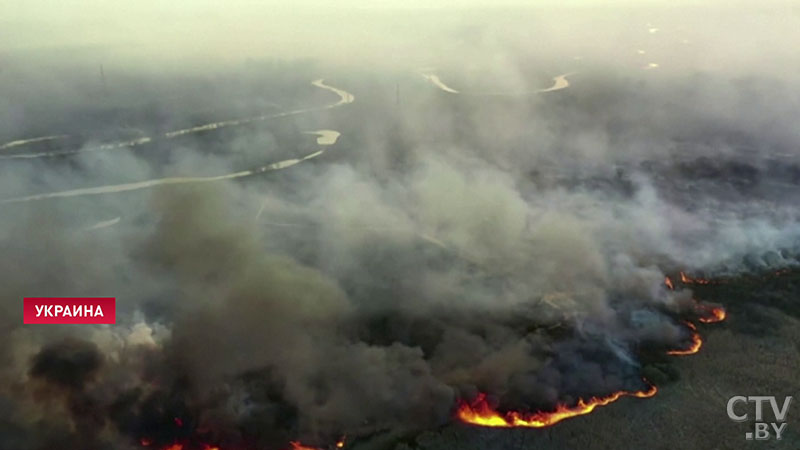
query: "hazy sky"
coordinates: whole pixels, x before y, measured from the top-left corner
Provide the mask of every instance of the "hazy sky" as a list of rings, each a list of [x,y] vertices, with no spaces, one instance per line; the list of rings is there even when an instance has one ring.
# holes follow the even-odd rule
[[[669,70],[663,63],[676,51],[712,68],[729,70],[736,66],[775,64],[782,72],[797,71],[791,61],[799,57],[789,43],[800,40],[800,10],[796,2],[739,0],[702,2],[693,0],[666,1],[568,0],[559,2],[510,0],[402,0],[371,1],[361,0],[232,1],[224,2],[206,0],[165,2],[150,0],[137,2],[94,0],[33,0],[28,2],[0,0],[0,67],[22,60],[48,64],[57,59],[78,65],[116,67],[165,70],[210,69],[214,63],[230,67],[248,60],[312,58],[338,66],[365,68],[387,65],[403,70],[447,64],[446,60],[460,64],[504,58],[503,53],[511,48],[551,60],[576,58],[601,60],[613,65],[642,47],[662,64],[662,72]],[[651,34],[650,28],[658,29],[658,35]],[[691,42],[692,48],[679,46]]]
[[[336,22],[334,30],[349,29],[356,38],[359,30],[366,30],[386,13],[399,10],[440,15],[429,18],[445,26],[456,11],[480,8],[523,8],[531,10],[551,10],[576,7],[580,10],[611,11],[631,8],[652,9],[656,17],[659,10],[679,11],[684,8],[714,5],[720,9],[734,11],[743,6],[779,12],[784,15],[799,17],[797,2],[774,0],[759,2],[744,0],[706,2],[695,0],[668,1],[660,0],[565,0],[561,1],[487,0],[382,0],[378,1],[356,0],[270,0],[266,1],[234,0],[224,2],[205,0],[187,0],[168,2],[152,0],[133,2],[117,0],[0,0],[0,50],[17,50],[47,47],[157,44],[169,46],[170,41],[224,47],[226,41],[275,39],[275,44],[301,42],[307,39],[321,38],[315,32],[329,29],[332,21]],[[383,28],[384,34],[396,32],[414,34],[414,30],[395,30]],[[384,17],[384,21],[392,22],[392,17]]]

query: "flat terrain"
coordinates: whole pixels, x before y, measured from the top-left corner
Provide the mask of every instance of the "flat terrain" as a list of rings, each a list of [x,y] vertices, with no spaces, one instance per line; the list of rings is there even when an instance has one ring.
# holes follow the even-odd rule
[[[796,374],[800,363],[800,321],[795,317],[799,276],[796,272],[761,279],[743,278],[712,286],[693,286],[697,297],[724,303],[730,312],[725,322],[699,326],[704,342],[699,354],[670,358],[680,376],[679,380],[660,386],[657,396],[650,399],[624,398],[613,404],[598,408],[591,414],[566,420],[548,429],[492,429],[456,424],[414,436],[394,446],[395,450],[457,449],[461,450],[566,449],[793,449],[800,448],[800,415],[795,402],[790,406],[785,434],[781,441],[745,441],[745,433],[753,430],[752,408],[748,422],[736,423],[727,418],[726,407],[728,399],[736,395],[776,395],[780,403],[785,395],[800,396],[800,380]],[[377,440],[353,448],[371,448]],[[739,405],[738,413],[744,412],[744,405]]]

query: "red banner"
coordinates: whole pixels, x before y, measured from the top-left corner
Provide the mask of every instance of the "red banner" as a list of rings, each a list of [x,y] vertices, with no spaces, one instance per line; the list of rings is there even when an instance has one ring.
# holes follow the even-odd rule
[[[116,306],[114,297],[34,297],[32,298],[24,298],[23,317],[24,324],[116,324]]]

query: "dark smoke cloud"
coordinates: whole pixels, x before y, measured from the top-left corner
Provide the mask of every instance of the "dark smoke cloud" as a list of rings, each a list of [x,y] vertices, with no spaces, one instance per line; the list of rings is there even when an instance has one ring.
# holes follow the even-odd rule
[[[32,378],[39,378],[49,383],[69,389],[81,390],[88,381],[96,374],[102,363],[102,357],[95,344],[89,342],[70,340],[64,340],[44,347],[33,359],[31,363],[30,374]]]

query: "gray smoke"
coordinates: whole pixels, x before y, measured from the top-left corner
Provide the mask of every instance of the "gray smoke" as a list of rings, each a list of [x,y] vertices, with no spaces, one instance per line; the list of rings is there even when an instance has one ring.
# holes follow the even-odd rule
[[[573,12],[464,12],[440,27],[410,13],[397,13],[436,43],[415,52],[420,36],[391,36],[374,44],[384,50],[405,49],[407,56],[390,63],[342,38],[360,60],[335,61],[312,52],[284,60],[260,59],[159,73],[135,67],[138,57],[106,64],[101,85],[93,62],[108,56],[107,50],[72,51],[73,57],[8,51],[0,85],[0,144],[40,136],[59,137],[0,148],[0,202],[33,195],[175,177],[213,177],[324,152],[290,167],[232,180],[162,186],[126,192],[0,203],[0,406],[0,447],[24,450],[162,447],[178,441],[190,449],[207,442],[225,448],[282,448],[295,438],[321,447],[340,439],[433,427],[449,422],[456,401],[487,391],[502,409],[535,410],[619,390],[642,390],[642,355],[684,346],[690,337],[679,319],[694,313],[691,291],[665,289],[664,276],[680,270],[719,275],[796,266],[800,249],[797,201],[800,197],[799,116],[797,57],[778,45],[753,47],[717,39],[748,19],[731,10],[708,26],[702,9],[690,9],[687,17],[665,13],[656,28],[648,11],[635,10],[636,30],[602,14],[609,23],[594,24],[595,15],[579,8]],[[116,296],[118,316],[114,326],[22,326],[20,302],[29,296]],[[305,112],[166,139],[164,133],[206,123],[299,110]],[[355,103],[333,106],[336,95],[307,84],[323,75],[330,85],[355,95]],[[776,42],[779,34],[756,17],[746,41]],[[97,150],[100,144],[162,135],[142,145]],[[324,129],[342,132],[330,147],[305,132]],[[555,75],[568,74],[569,87],[545,92]],[[797,16],[778,26],[790,36],[797,36]],[[419,75],[435,73],[452,93]],[[368,30],[388,20],[378,12]],[[20,157],[69,150],[71,155]]]

